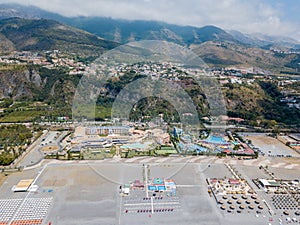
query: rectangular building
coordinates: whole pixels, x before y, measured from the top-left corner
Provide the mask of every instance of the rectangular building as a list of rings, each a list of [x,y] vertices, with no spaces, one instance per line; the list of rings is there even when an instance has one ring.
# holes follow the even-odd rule
[[[99,126],[97,127],[87,127],[85,131],[85,134],[88,135],[106,135],[113,134],[124,135],[128,135],[130,127],[126,126]]]
[[[28,179],[24,180],[20,180],[17,185],[14,186],[12,190],[15,192],[26,192],[30,187],[34,180],[35,179]]]

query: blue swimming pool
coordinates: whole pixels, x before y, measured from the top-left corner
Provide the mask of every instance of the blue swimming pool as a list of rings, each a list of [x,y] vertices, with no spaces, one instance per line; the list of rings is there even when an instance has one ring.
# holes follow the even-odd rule
[[[228,143],[222,138],[224,137],[212,135],[210,136],[206,139],[204,141],[209,143],[223,145],[228,145]]]
[[[146,142],[144,143],[132,143],[124,145],[119,148],[123,149],[145,149],[149,147],[152,143],[153,142]]]

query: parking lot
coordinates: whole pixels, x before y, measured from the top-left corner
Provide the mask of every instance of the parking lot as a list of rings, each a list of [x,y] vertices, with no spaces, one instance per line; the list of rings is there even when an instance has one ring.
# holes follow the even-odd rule
[[[33,220],[37,218],[36,222],[40,222],[42,217],[43,224],[75,225],[124,224],[176,224],[180,225],[191,224],[200,224],[219,225],[233,225],[246,224],[249,220],[254,225],[267,224],[270,216],[263,212],[258,216],[254,213],[248,213],[251,209],[246,209],[241,213],[237,213],[238,209],[229,211],[220,209],[214,197],[209,195],[206,181],[206,177],[232,177],[226,166],[219,164],[211,164],[208,168],[207,164],[190,163],[186,164],[180,163],[163,163],[149,164],[151,177],[161,177],[174,180],[177,186],[176,196],[168,196],[163,193],[158,193],[152,198],[146,198],[145,193],[137,191],[125,198],[121,197],[119,191],[120,185],[138,179],[143,181],[143,163],[126,164],[122,163],[107,163],[100,161],[56,162],[52,161],[41,173],[41,168],[25,171],[10,176],[1,188],[1,198],[3,203],[13,205],[20,213],[9,214],[8,217],[20,220]],[[35,177],[40,174],[35,183],[39,188],[35,193],[13,193],[10,188],[21,179]],[[259,205],[253,200],[255,207]],[[17,200],[8,199],[21,199],[21,203]],[[15,203],[7,203],[11,200]]]
[[[251,141],[254,148],[258,150],[262,153],[267,156],[278,157],[299,157],[300,155],[295,151],[278,140],[265,134],[255,133],[249,133],[245,134],[244,132],[243,136],[247,139]]]

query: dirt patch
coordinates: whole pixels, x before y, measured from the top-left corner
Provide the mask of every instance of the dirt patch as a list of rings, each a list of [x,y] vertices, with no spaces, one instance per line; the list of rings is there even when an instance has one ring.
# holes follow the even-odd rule
[[[0,186],[3,184],[7,177],[8,176],[5,176],[2,172],[0,175]]]
[[[59,150],[59,146],[46,146],[41,149],[43,152],[51,152]]]
[[[85,186],[97,186],[105,183],[106,181],[100,176],[96,174],[89,168],[85,168],[81,170],[72,173],[71,172],[70,177],[74,178],[75,184],[79,184]]]
[[[247,138],[252,141],[256,141],[258,143],[262,143],[266,145],[275,144],[277,143],[277,140],[273,138],[265,136],[248,136]]]
[[[55,179],[49,180],[49,179],[45,181],[44,180],[43,186],[48,187],[58,187],[65,186],[67,184],[67,180],[65,179]]]
[[[281,161],[286,162],[292,164],[299,164],[300,162],[299,158],[283,158],[285,159],[281,159]]]
[[[266,154],[270,156],[279,156],[281,155],[286,156],[299,157],[299,154],[291,148],[287,146],[281,142],[277,139],[264,135],[256,135],[250,136],[251,135],[247,136],[247,139],[251,140],[253,145],[257,147]]]

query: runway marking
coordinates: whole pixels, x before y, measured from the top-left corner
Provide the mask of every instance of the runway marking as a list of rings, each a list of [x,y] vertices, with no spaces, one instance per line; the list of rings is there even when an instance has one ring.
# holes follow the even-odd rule
[[[219,164],[224,164],[225,162],[225,160],[223,159],[219,159],[219,158],[213,161],[215,162],[212,163]]]
[[[235,160],[231,160],[230,159],[229,164],[236,165],[239,163]]]
[[[175,159],[171,161],[173,162],[180,162],[186,159],[182,157],[178,157],[180,158],[175,158]]]
[[[151,202],[147,202],[149,203],[124,203],[124,206],[151,206]],[[177,202],[154,202],[154,205],[178,205],[181,203]]]
[[[117,162],[124,160],[121,158],[120,158],[115,157],[110,160]]]
[[[195,185],[191,184],[193,185],[176,185],[177,187],[184,188],[188,188],[199,187],[203,187],[203,185]]]
[[[142,163],[146,163],[150,162],[153,158],[152,157],[150,158],[146,158],[140,161]]]
[[[138,157],[134,158],[126,159],[125,160],[124,162],[129,163],[137,161],[140,161],[141,158],[136,158]],[[144,159],[144,158],[143,157],[143,159]]]
[[[266,159],[263,160],[257,164],[260,165],[264,165],[262,166],[269,165],[270,165],[270,160]]]
[[[121,225],[121,221],[122,207],[122,198],[120,198],[119,212],[119,225]]]
[[[286,165],[286,163],[279,163],[275,164],[271,165],[271,166],[276,168],[283,167],[283,165]]]
[[[192,163],[193,163],[197,161],[198,160],[200,159],[198,158],[193,158],[188,161]]]
[[[296,164],[290,164],[284,167],[287,169],[293,169],[299,165]]]
[[[167,158],[162,158],[155,161],[156,163],[160,163],[170,160],[170,158],[166,157]]]
[[[254,166],[252,165],[257,163],[255,162],[254,162],[251,160],[244,160],[243,163],[243,165],[250,166]]]
[[[216,159],[209,157],[205,156],[200,158],[203,158],[199,160],[202,160],[200,162],[206,163],[211,162],[212,162]]]

